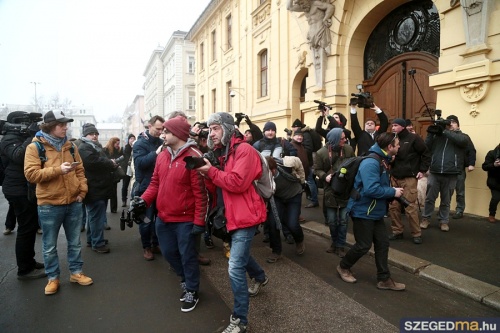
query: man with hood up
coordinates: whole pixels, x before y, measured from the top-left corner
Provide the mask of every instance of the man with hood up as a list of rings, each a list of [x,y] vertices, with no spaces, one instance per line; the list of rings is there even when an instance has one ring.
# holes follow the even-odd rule
[[[256,142],[263,138],[263,135],[261,129],[250,120],[248,116],[240,113],[236,113],[236,120],[235,125],[239,128],[242,119],[244,118],[246,123],[249,127],[244,133],[245,138],[246,142],[252,145]]]
[[[196,306],[199,300],[198,294],[200,278],[200,272],[198,264],[195,235],[205,233],[205,220],[208,210],[208,197],[203,178],[197,171],[186,169],[184,158],[190,156],[200,158],[202,154],[194,140],[189,137],[190,124],[181,115],[163,122],[166,148],[158,156],[150,183],[146,190],[141,196],[148,207],[155,202],[158,211],[158,215],[154,224],[162,254],[181,279],[181,287],[183,291],[181,312],[191,312]]]
[[[345,143],[346,141],[345,134],[341,128],[337,127],[332,129],[327,135],[327,145],[323,147],[317,152],[314,167],[315,173],[325,185],[324,188],[324,207],[326,207],[326,216],[330,231],[332,243],[327,252],[332,253],[336,253],[340,257],[344,257],[345,253],[344,249],[346,242],[347,227],[348,219],[346,205],[347,207],[347,200],[342,200],[336,197],[330,184],[333,174],[344,160],[355,156],[353,148]]]
[[[259,179],[262,173],[262,167],[260,157],[253,147],[246,143],[242,135],[235,127],[233,116],[225,112],[218,112],[211,115],[207,122],[210,131],[208,143],[219,163],[219,167],[215,167],[205,158],[206,164],[196,170],[206,177],[207,188],[216,193],[217,206],[225,208],[226,226],[229,233],[231,246],[228,271],[234,298],[234,308],[226,332],[246,332],[248,323],[249,296],[256,296],[262,287],[269,283],[264,271],[250,254],[251,245],[257,226],[266,220],[266,204],[253,185],[253,181]],[[254,284],[248,289],[246,275],[247,271]]]

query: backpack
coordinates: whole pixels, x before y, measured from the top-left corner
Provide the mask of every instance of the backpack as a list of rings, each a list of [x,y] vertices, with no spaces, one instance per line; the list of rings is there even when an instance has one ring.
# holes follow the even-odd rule
[[[360,156],[349,158],[342,162],[338,168],[334,173],[331,179],[331,186],[335,197],[339,199],[346,200],[352,198],[356,200],[359,199],[359,194],[358,190],[354,188],[354,182],[361,162],[366,158],[373,158],[380,162],[380,174],[384,173],[383,172],[383,167],[380,156],[374,153],[364,156]]]
[[[270,199],[275,192],[276,186],[273,175],[270,169],[267,161],[261,153],[257,151],[261,161],[262,170],[262,174],[259,179],[254,180],[254,186],[258,194],[266,201]]]
[[[39,157],[41,162],[41,168],[43,168],[45,163],[48,159],[46,156],[46,151],[43,145],[43,144],[38,141],[33,142],[37,148]],[[27,182],[28,187],[28,191],[27,196],[29,201],[35,203],[37,202],[36,193],[36,184],[34,183]],[[74,144],[72,141],[71,144],[70,152],[75,162],[76,162],[76,159],[74,153]]]

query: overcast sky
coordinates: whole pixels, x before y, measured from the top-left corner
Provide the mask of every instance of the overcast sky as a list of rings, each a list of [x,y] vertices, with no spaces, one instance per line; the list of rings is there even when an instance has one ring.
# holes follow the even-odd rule
[[[36,86],[29,82],[40,82],[36,85],[37,97],[44,97],[46,101],[58,92],[60,99],[68,98],[76,106],[92,106],[98,120],[104,120],[113,115],[121,116],[126,107],[132,103],[136,95],[143,94],[144,70],[153,51],[158,45],[165,46],[174,31],[189,31],[211,0],[187,0],[179,1],[157,0],[0,0],[0,104],[33,104]]]

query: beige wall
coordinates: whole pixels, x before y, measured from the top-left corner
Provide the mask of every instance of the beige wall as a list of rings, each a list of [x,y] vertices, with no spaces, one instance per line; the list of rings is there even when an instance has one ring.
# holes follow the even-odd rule
[[[260,5],[255,1],[227,1],[213,0],[188,34],[188,38],[197,46],[197,68],[196,79],[198,119],[205,119],[214,111],[227,111],[229,98],[226,83],[230,81],[232,86],[241,88],[233,99],[233,112],[247,113],[255,123],[262,127],[266,121],[275,121],[279,135],[284,135],[283,129],[302,115],[305,123],[313,127],[318,116],[314,99],[322,100],[349,118],[347,105],[350,93],[356,91],[355,86],[363,81],[363,54],[366,43],[373,29],[390,11],[407,2],[403,0],[384,1],[380,0],[338,0],[333,3],[336,7],[332,27],[332,54],[328,58],[324,88],[316,87],[310,52],[306,39],[309,26],[303,13],[289,12],[286,8],[286,1],[267,1]],[[500,117],[496,111],[500,92],[500,9],[495,0],[490,8],[486,47],[467,48],[462,7],[450,8],[450,0],[435,0],[435,5],[441,17],[441,49],[439,63],[439,72],[430,77],[430,85],[437,90],[437,108],[443,109],[443,115],[455,114],[459,117],[462,130],[471,136],[477,150],[476,170],[468,174],[466,185],[466,212],[484,216],[488,215],[489,191],[486,186],[486,173],[481,170],[481,165],[487,152],[500,142]],[[259,78],[258,53],[264,49],[268,49],[269,77],[269,95],[263,98],[258,97]],[[233,47],[227,51],[221,43],[225,35],[225,18],[230,12],[233,19]],[[306,102],[298,101],[300,83],[308,72]],[[218,46],[216,61],[211,61],[211,31],[216,31]],[[202,42],[205,47],[204,70],[199,65],[199,47]],[[476,90],[466,93],[463,89],[470,84],[479,85]],[[305,50],[307,54],[304,66],[299,65],[299,57]],[[217,93],[214,107],[211,94],[214,89]],[[200,96],[204,96],[204,109],[201,110]]]

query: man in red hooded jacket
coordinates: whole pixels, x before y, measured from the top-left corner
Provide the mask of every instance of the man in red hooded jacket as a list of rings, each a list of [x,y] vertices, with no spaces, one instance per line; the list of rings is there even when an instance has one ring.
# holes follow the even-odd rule
[[[206,177],[207,187],[215,187],[217,206],[225,208],[226,226],[231,238],[230,242],[231,246],[228,271],[234,298],[234,306],[233,313],[230,318],[230,323],[226,331],[237,332],[246,332],[248,321],[249,296],[256,296],[262,287],[267,284],[268,279],[263,270],[250,254],[251,243],[257,226],[266,220],[266,207],[264,202],[257,192],[252,183],[262,175],[261,161],[257,151],[245,141],[244,136],[235,128],[233,116],[225,112],[218,112],[211,115],[208,120],[209,132],[208,144],[219,162],[219,166],[215,167],[206,159],[207,164],[197,169],[202,174]],[[254,282],[249,289],[247,285],[246,271]]]
[[[180,311],[185,312],[191,311],[197,306],[200,274],[195,243],[196,239],[195,235],[205,232],[205,220],[208,208],[208,197],[203,178],[198,172],[186,169],[186,163],[183,159],[188,156],[201,157],[201,153],[193,139],[189,138],[190,125],[185,118],[179,116],[168,120],[163,124],[165,136],[164,144],[168,147],[158,155],[151,182],[141,197],[149,207],[155,200],[158,211],[155,227],[162,254],[181,279],[182,295],[180,299],[183,303]]]

